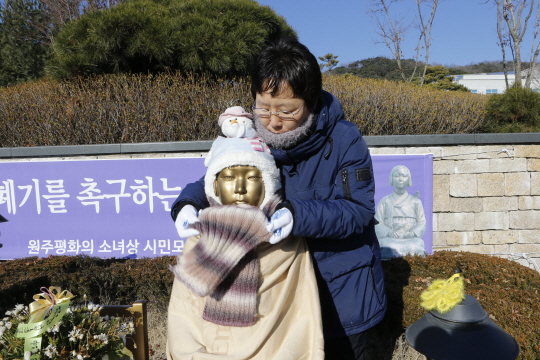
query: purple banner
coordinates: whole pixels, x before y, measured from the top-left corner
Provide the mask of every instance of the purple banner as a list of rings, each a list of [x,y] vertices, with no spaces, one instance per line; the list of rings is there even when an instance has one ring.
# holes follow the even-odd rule
[[[105,258],[114,257],[120,258],[127,257],[136,258],[180,254],[184,243],[178,236],[170,215],[170,207],[186,184],[198,180],[205,170],[202,158],[162,158],[154,159],[97,160],[69,161],[0,162],[0,214],[9,221],[0,224],[0,259],[12,259],[30,256],[67,255],[83,254]]]
[[[423,155],[372,155],[376,189],[375,193],[376,217],[380,224],[375,226],[381,249],[383,259],[409,254],[416,254],[420,255],[433,253],[432,228],[433,194],[433,154]],[[402,184],[401,189],[397,182],[397,178],[399,174],[410,176],[410,182]],[[390,177],[394,170],[393,182]]]
[[[184,186],[199,179],[206,171],[203,158],[152,158],[147,159],[48,161],[0,162],[0,214],[9,221],[0,223],[0,259],[11,259],[31,256],[68,255],[82,254],[105,258],[137,258],[180,254],[185,240],[180,238],[170,216],[170,207]],[[389,156],[373,155],[373,163],[376,185],[375,201],[377,206],[385,196],[393,193],[395,188],[389,184],[390,171],[397,165],[404,165],[410,170],[412,186],[407,188],[412,201],[402,203],[416,210],[417,223],[422,223],[418,211],[420,200],[425,216],[425,232],[421,238],[425,244],[425,253],[432,253],[432,155],[395,155]],[[412,218],[406,223],[421,228]],[[404,220],[396,217],[393,222]]]

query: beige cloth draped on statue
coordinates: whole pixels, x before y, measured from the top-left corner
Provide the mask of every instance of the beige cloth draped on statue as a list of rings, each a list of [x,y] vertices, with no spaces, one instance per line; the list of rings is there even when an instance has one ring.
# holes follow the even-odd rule
[[[178,360],[235,359],[286,360],[324,360],[324,347],[319,299],[312,261],[308,251],[305,239],[290,237],[275,245],[267,243],[259,245],[258,250],[260,261],[259,286],[257,292],[258,314],[257,323],[248,327],[233,327],[223,326],[203,320],[202,316],[205,303],[205,299],[194,294],[182,283],[175,278],[169,306],[168,323],[167,360]],[[189,251],[196,245],[199,236],[187,239],[183,251]]]

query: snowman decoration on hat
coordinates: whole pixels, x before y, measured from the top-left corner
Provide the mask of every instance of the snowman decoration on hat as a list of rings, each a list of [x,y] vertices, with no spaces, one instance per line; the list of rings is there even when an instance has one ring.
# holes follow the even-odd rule
[[[257,133],[253,126],[252,115],[244,110],[241,106],[235,106],[227,109],[224,113],[219,116],[218,123],[221,128],[224,135],[230,138],[247,138],[249,139],[257,137]]]
[[[225,109],[227,110],[219,116],[218,123],[222,130],[223,135],[229,138],[243,139],[249,142],[255,151],[265,152],[270,153],[270,150],[266,144],[258,135],[258,134],[254,128],[252,118],[253,116],[240,106],[236,106]],[[212,158],[212,154],[215,146],[212,146],[212,148],[209,152],[205,160],[205,166],[208,167]],[[218,139],[223,139],[223,137],[218,137]]]

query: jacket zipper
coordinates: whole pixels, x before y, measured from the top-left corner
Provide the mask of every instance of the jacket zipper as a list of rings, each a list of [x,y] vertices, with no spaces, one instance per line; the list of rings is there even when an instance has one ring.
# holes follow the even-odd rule
[[[341,177],[342,187],[345,199],[347,200],[351,200],[352,199],[351,194],[349,180],[348,171],[347,169],[343,169],[341,172]]]

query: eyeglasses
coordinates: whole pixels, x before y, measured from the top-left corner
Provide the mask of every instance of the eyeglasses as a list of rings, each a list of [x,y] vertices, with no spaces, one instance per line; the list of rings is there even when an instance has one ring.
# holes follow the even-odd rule
[[[263,108],[258,108],[256,107],[256,103],[254,103],[252,107],[252,109],[256,114],[259,118],[266,119],[271,118],[269,117],[273,114],[275,115],[279,118],[284,121],[294,121],[298,120],[294,118],[294,116],[300,113],[304,106],[304,104],[295,112],[285,111],[281,111],[273,112]]]

